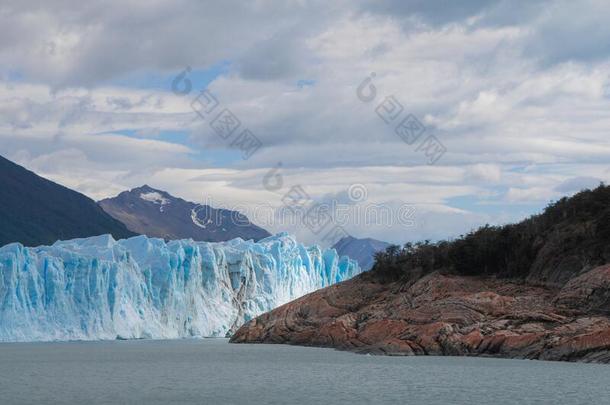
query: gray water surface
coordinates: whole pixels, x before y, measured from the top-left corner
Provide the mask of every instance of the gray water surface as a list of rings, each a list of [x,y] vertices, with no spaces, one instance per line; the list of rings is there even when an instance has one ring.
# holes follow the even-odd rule
[[[0,404],[292,404],[355,404],[374,403],[397,404],[569,404],[610,404],[610,365],[452,357],[391,357],[365,356],[325,349],[270,345],[233,345],[222,339],[200,340],[39,343],[0,343]]]

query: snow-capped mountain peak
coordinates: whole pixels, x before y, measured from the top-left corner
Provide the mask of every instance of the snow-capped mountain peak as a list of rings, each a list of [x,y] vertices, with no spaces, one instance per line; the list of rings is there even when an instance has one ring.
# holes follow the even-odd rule
[[[167,239],[186,239],[190,238],[197,241],[224,241],[239,237],[245,240],[251,239],[258,240],[271,236],[269,232],[249,222],[247,218],[238,212],[216,208],[206,205],[202,205],[173,196],[167,192],[146,185],[121,193],[116,197],[103,200],[98,203],[109,214],[123,223],[132,231],[152,237],[157,237]]]

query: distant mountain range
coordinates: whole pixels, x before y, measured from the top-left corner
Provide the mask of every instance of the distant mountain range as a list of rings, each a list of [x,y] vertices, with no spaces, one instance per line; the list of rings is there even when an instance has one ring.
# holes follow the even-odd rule
[[[48,245],[60,240],[109,234],[118,239],[134,236],[124,225],[107,214],[95,202],[86,196],[43,178],[28,170],[0,156],[0,246],[17,241],[27,246]]]
[[[272,235],[268,231],[250,222],[248,218],[237,211],[218,209],[177,198],[164,191],[146,185],[123,192],[115,197],[102,200],[97,203],[84,195],[48,180],[0,156],[0,189],[2,193],[0,200],[0,246],[13,242],[20,242],[27,246],[49,245],[56,241],[110,234],[117,240],[141,234],[166,239],[192,239],[196,241],[220,242],[237,238],[258,241]],[[345,237],[333,246],[341,256],[347,256],[357,261],[361,269],[368,270],[372,267],[375,253],[386,248],[388,243],[369,238],[361,239]]]
[[[236,211],[218,209],[205,205],[198,204],[175,197],[164,191],[146,185],[132,190],[123,192],[116,197],[102,200],[98,203],[108,214],[125,224],[129,230],[152,237],[157,237],[167,239],[182,239],[191,238],[197,241],[206,241],[215,242],[224,241],[239,237],[245,240],[252,239],[256,241],[271,236],[269,232],[251,223],[247,217]]]
[[[358,262],[360,267],[363,271],[367,271],[371,269],[374,263],[374,256],[376,252],[385,250],[391,244],[385,242],[369,238],[360,239],[349,236],[338,241],[333,247],[340,256],[347,256]]]

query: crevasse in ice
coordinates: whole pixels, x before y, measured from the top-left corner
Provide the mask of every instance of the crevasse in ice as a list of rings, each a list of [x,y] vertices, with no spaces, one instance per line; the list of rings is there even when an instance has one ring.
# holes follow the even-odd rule
[[[142,236],[116,241],[109,235],[68,241],[60,241],[51,246],[27,248],[15,243],[0,248],[0,341],[90,340],[124,338],[169,338],[223,336],[229,334],[247,320],[312,291],[352,277],[360,272],[357,263],[345,257],[340,258],[335,251],[303,246],[284,233],[256,242],[237,239],[222,243],[197,242],[186,240],[167,242]]]

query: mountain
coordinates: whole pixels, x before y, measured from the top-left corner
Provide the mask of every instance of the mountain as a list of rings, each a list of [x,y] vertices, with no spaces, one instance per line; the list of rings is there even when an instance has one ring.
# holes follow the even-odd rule
[[[498,357],[610,363],[610,188],[603,185],[593,190],[587,190],[549,205],[544,212],[518,223],[499,227],[486,226],[452,241],[408,244],[403,247],[393,246],[378,254],[372,270],[346,282],[315,292],[263,315],[246,324],[234,334],[232,341],[239,343],[281,343],[329,347],[365,353],[403,355],[493,356]]]
[[[206,205],[201,205],[171,196],[169,193],[146,186],[123,192],[116,197],[103,200],[98,203],[109,215],[125,224],[131,231],[153,237],[168,239],[186,239],[190,238],[197,241],[205,241],[216,242],[229,240],[239,237],[245,240],[253,239],[257,241],[270,236],[269,232],[253,224],[243,215],[236,211],[216,209]]]
[[[360,267],[363,271],[367,271],[371,269],[374,263],[374,259],[375,253],[386,250],[385,249],[391,245],[385,242],[369,238],[361,239],[355,238],[351,236],[347,236],[338,241],[333,247],[341,256],[345,255],[357,261]]]
[[[91,199],[81,194],[43,178],[0,156],[0,246],[13,242],[20,242],[28,246],[51,244],[58,240],[109,234],[117,238],[124,238],[136,235],[126,229],[124,225],[107,214]]]
[[[11,244],[0,248],[0,341],[27,341],[153,338],[157,339],[190,337],[225,336],[246,321],[277,306],[315,290],[347,279],[359,273],[357,263],[345,257],[341,258],[331,249],[324,251],[317,247],[305,247],[286,234],[279,234],[256,243],[239,239],[221,243],[196,242],[185,240],[167,242],[142,236],[116,242],[110,235],[59,242],[50,247],[25,248],[19,244]]]

